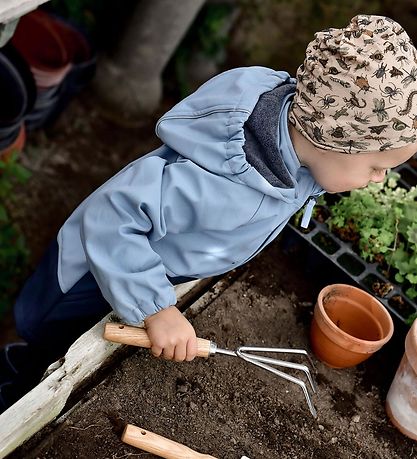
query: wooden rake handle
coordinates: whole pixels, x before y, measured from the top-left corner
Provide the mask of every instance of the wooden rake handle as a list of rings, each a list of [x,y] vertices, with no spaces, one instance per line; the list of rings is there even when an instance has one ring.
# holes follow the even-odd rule
[[[145,329],[117,323],[105,323],[104,332],[103,336],[106,340],[118,343],[137,346],[145,348],[151,348],[151,342]],[[197,357],[207,357],[210,355],[211,342],[205,339],[197,338]]]
[[[127,423],[121,438],[123,442],[166,459],[216,459],[215,457],[207,454],[202,454],[193,450],[186,446],[149,431]]]

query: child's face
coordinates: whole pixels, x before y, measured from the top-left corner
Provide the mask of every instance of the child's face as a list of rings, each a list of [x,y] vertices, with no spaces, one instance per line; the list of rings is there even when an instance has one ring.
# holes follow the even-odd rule
[[[417,144],[411,144],[399,148],[386,151],[382,151],[348,154],[315,148],[317,155],[311,156],[308,166],[313,176],[323,189],[330,193],[343,192],[365,187],[371,182],[383,182],[387,169],[391,169],[405,162],[417,152]]]

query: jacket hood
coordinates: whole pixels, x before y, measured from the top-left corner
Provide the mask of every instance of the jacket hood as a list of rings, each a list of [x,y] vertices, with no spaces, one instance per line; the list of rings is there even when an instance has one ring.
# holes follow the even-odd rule
[[[186,159],[215,174],[224,176],[238,183],[244,183],[268,195],[286,199],[286,191],[265,179],[249,162],[244,148],[246,140],[244,126],[262,95],[279,86],[289,84],[293,87],[295,80],[286,72],[260,67],[247,67],[234,69],[218,75],[204,84],[195,92],[176,105],[159,120],[156,127],[156,133],[163,142]]]

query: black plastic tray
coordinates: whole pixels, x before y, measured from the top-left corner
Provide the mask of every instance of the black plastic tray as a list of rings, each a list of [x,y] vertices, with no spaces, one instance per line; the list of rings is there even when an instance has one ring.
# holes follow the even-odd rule
[[[352,245],[339,239],[338,237],[331,233],[327,225],[312,218],[308,230],[304,230],[295,226],[290,222],[287,226],[316,250],[333,263],[347,276],[356,284],[376,297],[387,308],[390,313],[405,324],[410,315],[417,312],[417,303],[406,296],[404,292],[400,286],[391,280],[387,279],[380,271],[377,263],[369,263],[364,260],[352,249]],[[407,188],[417,184],[417,174],[415,170],[407,164],[404,164],[395,169],[401,176],[399,183]],[[371,288],[375,281],[384,286],[392,286],[392,289],[384,295],[380,296]]]

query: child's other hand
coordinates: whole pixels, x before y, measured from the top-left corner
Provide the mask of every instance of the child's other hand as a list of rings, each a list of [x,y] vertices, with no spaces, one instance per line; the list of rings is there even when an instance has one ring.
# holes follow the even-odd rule
[[[197,341],[194,329],[188,321],[175,306],[172,306],[148,317],[144,321],[151,344],[151,352],[156,357],[162,356],[168,360],[182,361],[186,360],[189,361],[193,360],[197,352]]]

